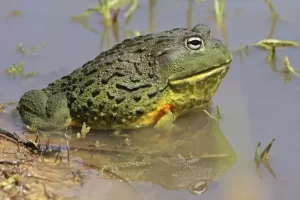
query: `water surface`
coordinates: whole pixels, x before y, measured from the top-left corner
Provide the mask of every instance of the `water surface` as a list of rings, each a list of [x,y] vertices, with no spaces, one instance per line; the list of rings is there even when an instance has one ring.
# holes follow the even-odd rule
[[[256,48],[250,48],[249,55],[241,60],[239,54],[235,53],[231,69],[212,101],[220,107],[223,117],[220,126],[224,135],[237,155],[237,162],[222,177],[218,183],[202,195],[197,197],[186,190],[167,190],[156,184],[141,182],[132,183],[139,192],[137,198],[148,199],[292,199],[299,197],[298,181],[300,177],[298,154],[300,147],[297,143],[300,139],[299,130],[300,109],[299,105],[300,93],[300,79],[292,76],[292,81],[284,84],[284,77],[278,72],[272,71],[266,60],[267,52]],[[72,17],[95,5],[97,1],[86,1],[62,0],[43,1],[31,0],[29,4],[19,0],[0,0],[1,5],[0,10],[0,102],[17,101],[24,92],[33,89],[46,87],[48,83],[69,73],[97,55],[101,51],[107,49],[106,45],[100,48],[100,35],[103,30],[100,16],[96,15],[89,17],[89,24],[100,33],[95,33],[88,30],[71,20]],[[226,7],[226,24],[229,48],[235,52],[241,44],[246,45],[265,38],[269,35],[272,20],[267,6],[263,1],[227,0]],[[158,1],[154,11],[153,25],[149,24],[149,1],[141,1],[129,24],[124,27],[123,10],[121,11],[120,22],[123,30],[137,30],[143,33],[152,31],[157,32],[178,27],[188,27],[187,21],[188,1],[179,0],[175,1],[162,1]],[[298,9],[300,2],[295,0],[283,1],[273,0],[273,5],[277,11],[284,19],[279,20],[275,27],[274,38],[300,41],[300,15]],[[100,195],[105,199],[118,199],[118,195],[125,199],[130,199],[134,196],[129,189],[119,182],[109,181],[92,176],[80,191],[82,196],[92,198]],[[261,140],[264,147],[273,137],[277,138],[271,152],[271,164],[278,177],[276,181],[263,167],[263,180],[257,176],[253,159],[256,144]],[[215,29],[215,22],[212,18],[213,1],[207,1],[198,5],[194,3],[191,15],[192,25],[200,22],[205,23],[211,28],[213,34],[224,40],[221,33],[217,33]],[[24,72],[38,71],[38,75],[26,79],[18,77],[14,79],[5,75],[4,70],[13,64],[17,64],[24,60]],[[277,68],[283,67],[282,59],[285,54],[289,56],[290,61],[295,68],[300,70],[300,49],[283,49],[277,51]],[[18,131],[22,130],[22,123],[14,119],[10,113],[0,113],[0,126],[5,129]],[[30,47],[46,42],[46,46],[29,55],[23,55],[16,50],[19,42]],[[23,10],[23,16],[9,16],[9,10]],[[117,43],[112,38],[112,44]]]

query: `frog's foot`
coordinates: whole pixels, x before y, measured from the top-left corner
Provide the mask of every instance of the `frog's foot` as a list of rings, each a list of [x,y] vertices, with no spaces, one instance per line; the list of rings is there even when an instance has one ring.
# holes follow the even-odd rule
[[[165,131],[167,133],[169,133],[171,130],[173,126],[173,122],[175,121],[175,117],[174,113],[171,112],[171,110],[168,110],[156,123],[154,126],[154,128],[158,130]]]
[[[260,163],[262,162],[267,169],[272,175],[276,180],[277,178],[277,177],[271,166],[269,162],[269,152],[275,140],[275,138],[273,138],[273,139],[266,147],[263,152],[259,155],[259,153],[261,142],[258,143],[256,150],[255,157],[256,169],[258,174],[261,179],[262,177],[262,175],[260,169]]]
[[[17,108],[23,121],[32,129],[47,130],[45,131],[54,130],[58,130],[67,128],[71,121],[70,112],[67,105],[67,101],[66,97],[62,94],[58,94],[48,97],[43,91],[39,90],[32,90],[25,93],[21,98],[19,102],[18,108]]]

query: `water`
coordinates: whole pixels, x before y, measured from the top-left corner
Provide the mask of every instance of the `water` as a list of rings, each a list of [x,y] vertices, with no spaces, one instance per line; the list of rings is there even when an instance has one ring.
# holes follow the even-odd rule
[[[283,76],[278,72],[272,71],[266,60],[267,52],[254,48],[250,48],[249,56],[241,60],[239,54],[234,54],[234,60],[230,71],[221,85],[213,100],[220,108],[223,116],[220,126],[225,136],[237,155],[237,162],[222,176],[220,181],[201,196],[192,195],[186,190],[167,190],[155,184],[146,183],[142,181],[133,184],[139,192],[137,198],[150,199],[285,199],[292,199],[299,196],[298,181],[300,177],[298,154],[300,150],[298,143],[300,139],[299,130],[300,109],[299,104],[300,79],[294,76],[289,84],[285,84]],[[13,0],[7,1],[1,0],[0,15],[0,102],[17,101],[24,92],[31,89],[45,87],[48,83],[69,73],[97,55],[101,51],[108,47],[99,48],[100,35],[85,29],[70,18],[95,5],[97,1],[39,1],[33,0],[26,4],[22,1]],[[227,0],[226,9],[227,16],[226,21],[229,47],[234,51],[238,49],[241,43],[245,45],[265,38],[269,35],[271,24],[270,12],[264,1],[247,1]],[[179,0],[175,1],[159,1],[155,7],[153,23],[156,32],[171,28],[187,26],[187,17],[188,1]],[[293,0],[286,1],[272,0],[273,4],[276,10],[284,19],[277,21],[273,38],[300,41],[299,19],[300,15],[298,11],[299,1]],[[99,179],[92,175],[80,192],[81,197],[92,198],[98,195],[109,197],[118,199],[118,195],[125,199],[130,199],[134,196],[128,188],[118,182]],[[273,137],[277,138],[271,152],[271,164],[278,177],[277,181],[262,167],[263,179],[259,179],[256,173],[253,158],[256,145],[261,140],[263,148]],[[137,30],[145,33],[150,31],[148,1],[141,1],[128,26],[124,26],[124,19],[120,17],[122,28],[126,30]],[[208,1],[202,4],[193,4],[192,21],[193,25],[199,22],[206,23],[212,30],[213,34],[221,38],[221,33],[216,33],[214,21],[209,20],[212,15],[209,10],[213,7],[213,1]],[[31,78],[23,79],[19,77],[14,79],[5,75],[4,70],[14,63],[25,62],[24,72],[38,71],[38,75]],[[299,62],[299,49],[291,49],[277,50],[277,68],[283,67],[282,57],[287,54],[293,66],[300,71]],[[9,114],[0,114],[0,126],[5,129],[12,130],[21,130],[21,122],[16,120]],[[27,47],[46,43],[46,46],[29,55],[22,55],[17,50],[17,45],[20,41]],[[100,32],[104,29],[100,23],[101,17],[94,15],[89,18],[90,25]],[[9,16],[8,11],[18,9],[23,10],[23,16]]]

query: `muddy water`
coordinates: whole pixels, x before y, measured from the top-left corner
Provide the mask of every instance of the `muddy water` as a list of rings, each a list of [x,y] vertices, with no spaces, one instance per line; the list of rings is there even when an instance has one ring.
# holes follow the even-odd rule
[[[199,130],[206,133],[212,131],[205,126],[199,114],[187,116],[177,127],[191,127],[187,133],[199,140],[199,144],[183,142],[190,141],[190,137],[178,138],[167,135],[163,138],[150,138],[146,130],[144,135],[131,138],[131,144],[137,148],[146,147],[142,153],[142,160],[146,153],[156,149],[165,153],[142,169],[148,169],[148,174],[142,173],[133,184],[135,191],[125,183],[103,179],[95,173],[107,162],[130,162],[121,153],[120,161],[114,156],[109,157],[107,152],[84,149],[79,150],[73,157],[95,170],[76,194],[83,199],[95,199],[100,196],[104,199],[130,199],[135,198],[146,199],[292,199],[299,196],[298,183],[300,176],[298,154],[300,108],[299,104],[300,92],[300,78],[292,77],[288,83],[281,74],[268,64],[266,60],[267,52],[251,46],[248,57],[235,53],[231,69],[212,101],[220,107],[223,117],[218,128],[222,130],[217,132],[222,139],[215,139],[210,143],[200,142],[204,135],[199,135]],[[107,43],[100,45],[104,28],[100,23],[102,18],[97,15],[90,16],[88,22],[97,32],[89,31],[70,19],[72,17],[95,5],[96,1],[42,1],[33,0],[28,3],[16,0],[7,1],[0,0],[0,102],[15,101],[27,90],[44,87],[50,82],[73,71],[88,60],[94,58],[99,52],[108,48]],[[213,0],[198,5],[194,3],[189,11],[189,1],[169,1],[158,1],[150,14],[148,1],[141,1],[129,24],[125,26],[123,17],[124,11],[120,12],[120,27],[122,31],[138,30],[143,33],[156,32],[175,27],[185,27],[199,22],[206,23],[212,30],[213,35],[225,40],[224,34],[216,31],[215,22],[212,17]],[[270,33],[272,20],[267,5],[262,1],[247,1],[227,0],[225,20],[229,47],[235,52],[241,44],[246,45],[267,37]],[[187,189],[178,189],[186,181],[198,176],[191,173],[183,174],[186,178],[179,181],[167,173],[163,159],[176,165],[177,160],[173,161],[166,152],[187,155],[191,152],[198,152],[198,156],[209,155],[226,155],[237,158],[236,162],[225,165],[226,169],[217,180],[213,180],[204,194],[200,196],[194,195]],[[282,18],[277,22],[273,36],[278,39],[300,40],[300,16],[298,10],[299,2],[295,0],[283,1],[273,0],[274,7]],[[263,180],[257,176],[253,159],[256,144],[261,140],[264,147],[274,136],[277,140],[271,151],[271,164],[278,178],[276,181],[262,166]],[[124,142],[124,138],[116,139],[93,132],[87,139],[70,144],[77,148],[98,140],[109,149]],[[299,63],[299,49],[282,49],[277,52],[276,70],[283,67],[282,58],[286,53],[295,68],[300,70]],[[16,77],[15,79],[6,75],[3,71],[13,64],[17,64],[24,60],[24,73],[37,71],[37,76],[26,78]],[[0,113],[0,126],[11,131],[22,131],[22,122],[9,113]],[[46,42],[46,46],[24,55],[17,51],[17,43],[23,43],[25,47],[37,46]],[[12,10],[23,10],[23,16],[13,16],[8,13]],[[125,175],[119,171],[115,172],[131,180],[130,171],[125,170]],[[183,147],[173,150],[171,143],[177,141],[184,141],[176,147]],[[52,138],[53,142],[59,141],[60,135]],[[220,163],[211,166],[211,168],[219,169]],[[118,42],[111,36],[111,44]],[[187,172],[202,171],[198,168]],[[125,151],[127,147],[118,149]],[[180,133],[181,129],[177,129],[177,134]],[[175,170],[174,175],[180,172]],[[123,39],[122,33],[119,39]],[[170,147],[163,149],[158,147]]]

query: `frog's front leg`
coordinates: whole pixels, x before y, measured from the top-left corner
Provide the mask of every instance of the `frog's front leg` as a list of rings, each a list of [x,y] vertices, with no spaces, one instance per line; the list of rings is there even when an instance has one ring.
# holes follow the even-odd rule
[[[154,126],[155,129],[162,130],[167,132],[171,131],[171,130],[173,126],[173,122],[174,122],[176,117],[175,117],[174,113],[170,110],[169,110],[160,118],[159,119]]]

